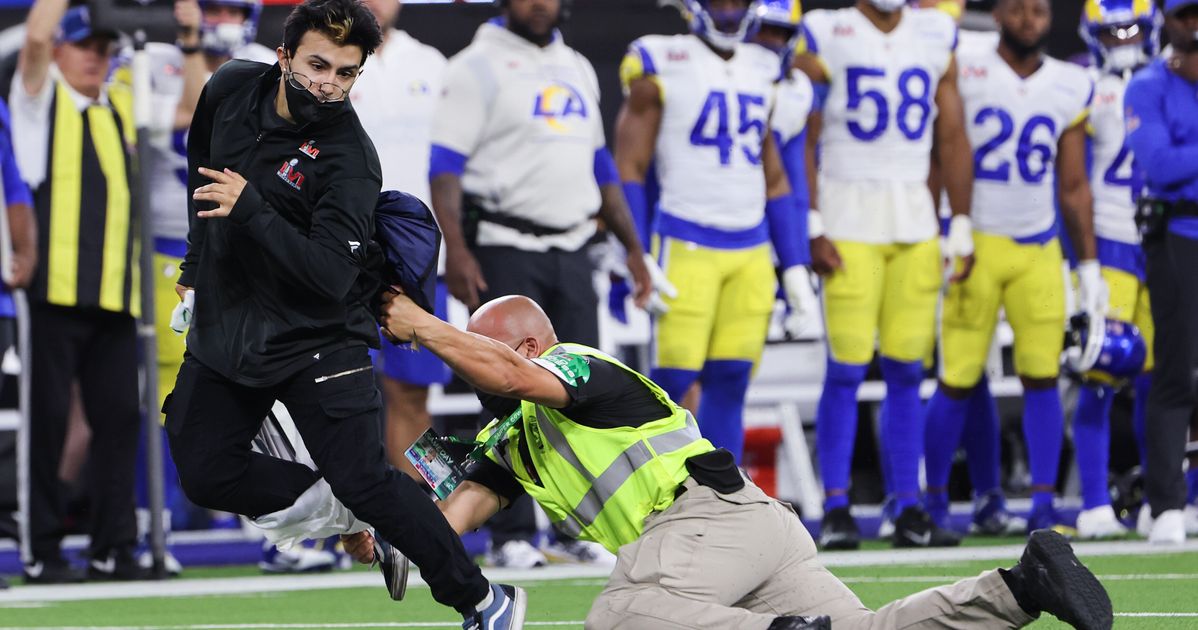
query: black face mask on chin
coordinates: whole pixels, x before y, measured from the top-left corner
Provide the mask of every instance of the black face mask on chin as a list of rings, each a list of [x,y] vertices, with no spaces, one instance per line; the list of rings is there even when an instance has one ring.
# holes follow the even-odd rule
[[[285,97],[289,112],[298,125],[301,126],[326,120],[344,109],[348,96],[338,101],[322,101],[307,89],[298,88],[285,78],[284,83]],[[289,74],[290,70],[284,70],[285,77]]]
[[[1037,41],[1030,45],[1018,39],[1012,34],[1004,30],[1000,30],[1000,37],[1002,42],[1017,56],[1025,59],[1040,54],[1047,39],[1047,33]]]

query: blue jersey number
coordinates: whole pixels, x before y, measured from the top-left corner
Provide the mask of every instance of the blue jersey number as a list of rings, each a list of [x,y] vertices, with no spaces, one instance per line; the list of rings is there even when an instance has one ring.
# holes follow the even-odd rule
[[[885,133],[890,123],[890,108],[883,91],[864,85],[867,79],[886,79],[886,72],[883,68],[863,67],[848,67],[846,71],[847,85],[847,110],[854,113],[867,101],[872,102],[876,113],[876,119],[868,127],[859,120],[852,120],[847,123],[850,133],[857,139],[868,142],[876,139]],[[901,98],[896,114],[896,126],[906,138],[913,141],[921,139],[926,132],[932,109],[931,79],[923,68],[910,68],[898,74],[897,85]],[[911,117],[912,110],[917,112],[914,122]]]
[[[1125,143],[1121,148],[1117,155],[1106,170],[1103,178],[1104,182],[1112,186],[1125,187],[1131,187],[1133,183],[1134,171],[1134,160],[1131,155],[1130,148]],[[1126,176],[1120,174],[1125,172]]]
[[[1054,148],[1052,144],[1034,142],[1034,136],[1039,128],[1045,128],[1051,138],[1056,136],[1055,122],[1050,118],[1042,115],[1036,115],[1028,119],[1019,135],[1016,151],[1016,161],[1020,177],[1027,183],[1040,183],[1047,173],[1054,155]],[[1005,159],[992,168],[983,167],[983,163],[988,156],[1013,137],[1015,130],[1015,126],[1012,116],[1004,110],[993,107],[987,107],[979,111],[973,121],[976,126],[986,125],[991,119],[997,119],[999,126],[998,133],[989,140],[981,144],[976,151],[974,157],[975,177],[980,180],[1007,182],[1011,180],[1011,163]]]
[[[715,90],[709,93],[697,121],[691,130],[690,141],[692,145],[702,147],[714,147],[718,149],[721,165],[726,166],[731,163],[736,142],[730,131],[728,96],[724,91]],[[741,151],[750,164],[757,165],[761,163],[761,153],[766,131],[766,117],[765,98],[761,95],[738,93],[736,97],[739,111],[739,125],[736,131],[738,137],[743,137]]]

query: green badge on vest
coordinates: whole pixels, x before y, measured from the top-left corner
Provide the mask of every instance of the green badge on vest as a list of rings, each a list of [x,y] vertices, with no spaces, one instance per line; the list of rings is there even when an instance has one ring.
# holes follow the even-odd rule
[[[558,373],[565,382],[574,387],[578,386],[580,381],[584,383],[588,382],[591,374],[589,363],[584,356],[569,353],[551,354],[541,358],[550,364]]]

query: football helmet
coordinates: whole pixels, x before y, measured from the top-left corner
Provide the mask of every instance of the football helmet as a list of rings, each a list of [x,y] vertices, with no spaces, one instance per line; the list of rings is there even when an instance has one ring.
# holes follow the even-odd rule
[[[726,11],[714,11],[710,9],[710,0],[663,0],[661,4],[674,6],[679,9],[688,22],[691,33],[698,36],[717,49],[728,52],[735,50],[736,46],[752,36],[758,27],[757,16],[760,0],[750,0],[745,9]]]
[[[1087,0],[1084,7],[1079,32],[1094,59],[1096,66],[1107,72],[1127,73],[1147,63],[1158,54],[1160,43],[1159,39],[1162,17],[1152,0]],[[1142,34],[1141,42],[1108,46],[1100,39],[1103,33],[1111,34],[1118,41],[1126,41]]]
[[[1147,353],[1147,346],[1138,328],[1129,322],[1105,318],[1099,315],[1082,313],[1071,317],[1066,344],[1066,365],[1085,380],[1111,384],[1119,384],[1142,373]]]
[[[200,8],[223,6],[243,9],[246,17],[242,24],[215,24],[203,21],[201,27],[201,46],[206,53],[218,56],[232,56],[240,49],[255,41],[262,10],[262,0],[199,0]]]
[[[785,46],[780,49],[770,48],[782,58],[784,74],[789,67],[801,34],[800,23],[802,12],[800,0],[759,0],[756,10],[756,20],[759,26],[769,25],[787,30],[791,35]]]

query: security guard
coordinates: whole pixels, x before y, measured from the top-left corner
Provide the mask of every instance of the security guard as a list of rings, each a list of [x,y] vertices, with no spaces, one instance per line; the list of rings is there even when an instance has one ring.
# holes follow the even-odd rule
[[[133,492],[139,421],[137,347],[135,318],[139,316],[138,241],[131,212],[129,167],[134,134],[128,90],[106,84],[117,34],[93,30],[86,7],[67,9],[68,0],[36,0],[26,22],[26,34],[11,92],[14,143],[20,169],[34,193],[34,206],[39,226],[39,266],[30,289],[32,372],[30,556],[24,559],[27,582],[55,583],[81,580],[61,555],[63,496],[58,471],[66,430],[73,381],[78,380],[91,429],[92,493],[90,577],[101,579],[134,579],[142,574],[131,553],[136,540]]]
[[[1140,203],[1142,241],[1147,260],[1147,281],[1156,333],[1154,347],[1156,366],[1148,407],[1146,493],[1154,521],[1148,539],[1153,542],[1179,544],[1185,540],[1184,514],[1186,488],[1182,468],[1189,424],[1198,400],[1198,274],[1198,187],[1198,0],[1168,0],[1165,4],[1165,26],[1173,53],[1156,59],[1133,76],[1124,98],[1127,141],[1145,175],[1147,195]]]
[[[591,347],[560,343],[546,314],[529,298],[508,295],[481,306],[465,333],[424,312],[403,295],[386,303],[381,321],[393,338],[419,341],[477,389],[485,407],[505,420],[491,424],[479,435],[486,456],[441,507],[458,533],[473,530],[523,492],[538,500],[558,529],[599,543],[619,554],[618,564],[587,618],[586,628],[710,628],[771,629],[836,628],[974,628],[1021,627],[1045,610],[1080,628],[1111,628],[1112,612],[1102,585],[1080,564],[1063,538],[1051,531],[1034,533],[1022,560],[1011,570],[990,571],[952,585],[924,591],[873,612],[817,561],[814,542],[794,512],[740,476],[728,451],[716,449],[700,435],[693,417],[650,380]],[[368,534],[348,540],[347,548],[362,562],[370,559]]]

